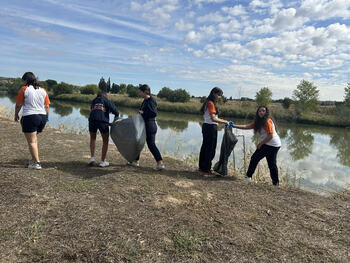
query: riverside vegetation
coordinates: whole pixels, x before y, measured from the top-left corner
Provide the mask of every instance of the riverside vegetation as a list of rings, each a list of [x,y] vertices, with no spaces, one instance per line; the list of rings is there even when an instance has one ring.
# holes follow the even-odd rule
[[[350,82],[345,89],[345,97],[344,102],[318,102],[318,89],[311,83],[303,79],[294,92],[294,100],[287,98],[275,102],[271,101],[272,93],[267,87],[262,88],[255,96],[255,101],[247,98],[243,98],[236,100],[224,98],[220,103],[220,116],[230,118],[252,119],[255,114],[257,104],[262,105],[268,105],[271,109],[274,117],[279,121],[284,121],[308,124],[313,124],[329,126],[350,127],[350,120],[348,117],[350,114]],[[138,86],[122,84],[118,85],[114,83],[110,84],[110,79],[106,82],[102,77],[98,85],[94,84],[86,85],[82,87],[75,86],[64,82],[58,83],[54,80],[41,81],[41,85],[47,89],[51,99],[62,100],[76,102],[90,103],[99,90],[104,90],[110,93],[109,98],[119,106],[131,107],[135,108],[139,107],[141,100],[137,95]],[[191,97],[189,93],[182,89],[172,90],[164,86],[159,92],[157,101],[159,111],[184,113],[187,114],[199,114],[199,110],[203,101],[204,97],[200,98]],[[22,84],[21,79],[0,78],[0,89],[16,94]]]
[[[0,187],[0,262],[153,262],[340,262],[350,262],[350,195],[348,191],[325,197],[284,185],[276,188],[267,183],[247,183],[234,173],[224,178],[211,178],[200,176],[194,166],[166,157],[167,169],[163,171],[154,171],[151,166],[153,157],[147,152],[143,154],[140,168],[127,166],[114,145],[110,145],[108,156],[111,166],[106,168],[88,167],[85,161],[89,158],[88,136],[84,135],[63,133],[49,127],[40,135],[39,144],[43,169],[39,171],[24,168],[28,157],[27,146],[19,124],[0,116],[0,131],[3,135],[0,141],[1,152]],[[99,139],[97,147],[101,147],[102,143]]]

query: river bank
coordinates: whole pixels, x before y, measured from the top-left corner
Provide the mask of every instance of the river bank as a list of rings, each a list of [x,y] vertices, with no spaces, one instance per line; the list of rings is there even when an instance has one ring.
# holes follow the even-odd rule
[[[153,170],[154,162],[148,152],[141,154],[141,168],[129,167],[118,153],[114,145],[110,145],[108,156],[111,166],[107,168],[88,167],[86,163],[89,153],[87,136],[60,132],[49,127],[39,137],[40,155],[43,169],[37,172],[24,167],[29,155],[26,143],[18,123],[0,118],[0,130],[3,136],[0,140],[1,152],[0,177],[0,262],[291,262],[349,262],[350,256],[348,248],[350,244],[350,198],[348,193],[325,197],[289,187],[274,187],[265,183],[248,183],[233,174],[226,178],[206,178],[199,175],[193,166],[170,158],[165,158],[166,170],[159,172]],[[100,139],[96,149],[102,148]]]
[[[278,121],[317,125],[339,127],[350,127],[350,121],[346,116],[338,113],[335,106],[318,106],[317,110],[313,112],[298,114],[297,115],[293,107],[286,109],[279,103],[272,103],[269,107],[274,117]],[[228,118],[253,119],[256,112],[256,103],[249,101],[229,101],[220,106],[220,116]],[[191,101],[186,103],[173,103],[157,98],[158,110],[161,112],[174,112],[179,113],[200,115],[199,111],[200,111],[201,104],[198,99],[191,99]],[[113,94],[109,94],[109,98],[118,106],[138,108],[143,100],[137,98],[131,98],[126,95]],[[96,95],[70,94],[62,94],[57,96],[51,96],[52,99],[67,101],[86,103],[90,103],[95,96]]]

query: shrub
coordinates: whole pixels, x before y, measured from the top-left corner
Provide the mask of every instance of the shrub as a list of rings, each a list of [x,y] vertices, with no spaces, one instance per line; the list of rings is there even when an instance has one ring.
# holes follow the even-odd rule
[[[129,84],[128,87],[127,92],[130,98],[131,97],[135,98],[139,97],[139,90],[137,86],[133,86]]]
[[[73,85],[63,82],[60,83],[53,88],[54,95],[56,96],[62,94],[72,94],[74,89]]]
[[[89,84],[87,85],[86,85],[80,88],[80,93],[83,94],[97,94],[99,91],[99,87],[95,84]]]
[[[290,105],[292,104],[293,100],[287,97],[285,97],[282,102],[282,104],[283,108],[288,109],[289,109]]]

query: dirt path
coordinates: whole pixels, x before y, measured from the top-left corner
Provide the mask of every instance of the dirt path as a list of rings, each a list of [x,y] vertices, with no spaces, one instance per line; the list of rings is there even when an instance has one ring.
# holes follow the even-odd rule
[[[0,161],[0,262],[177,262],[350,262],[350,199],[345,195],[329,198],[295,189],[282,187],[276,188],[266,184],[249,183],[233,177],[221,178],[204,178],[196,173],[194,168],[187,167],[181,162],[166,158],[167,170],[159,172],[153,170],[154,161],[149,154],[141,154],[141,168],[129,167],[111,144],[108,156],[111,166],[107,168],[89,167],[85,164],[89,156],[87,135],[64,134],[52,129],[47,129],[39,137],[40,155],[43,169],[39,171],[30,170],[24,166],[30,155],[19,124],[0,118]],[[99,140],[97,150],[102,145]]]

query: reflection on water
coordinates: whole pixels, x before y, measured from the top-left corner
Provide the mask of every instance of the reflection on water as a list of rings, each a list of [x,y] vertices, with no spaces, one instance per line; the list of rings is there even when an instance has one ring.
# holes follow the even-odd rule
[[[350,130],[342,128],[335,128],[316,126],[297,125],[278,123],[278,132],[282,141],[282,146],[279,152],[278,159],[279,166],[284,170],[291,171],[302,177],[301,183],[302,187],[310,190],[320,189],[339,190],[350,186]],[[157,118],[158,127],[157,142],[161,152],[181,157],[187,156],[198,157],[199,152],[202,141],[201,124],[203,118],[199,115],[190,115],[160,112]],[[50,119],[49,125],[54,128],[59,128],[63,126],[69,131],[79,131],[84,133],[88,133],[88,123],[87,119],[90,112],[90,105],[78,103],[70,103],[59,101],[52,101]],[[235,134],[240,134],[246,136],[247,149],[255,150],[255,146],[258,139],[254,134],[252,130],[234,130]],[[0,95],[0,100],[1,104],[14,110],[15,97],[8,97],[5,95]],[[240,139],[235,149],[235,156],[238,161],[243,162],[243,148],[242,139]],[[126,108],[118,107],[122,117],[125,118],[138,113],[138,109]],[[219,129],[216,159],[219,157],[219,151],[223,133],[223,125],[219,125]],[[247,123],[251,120],[234,120],[234,122],[240,124]]]

